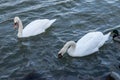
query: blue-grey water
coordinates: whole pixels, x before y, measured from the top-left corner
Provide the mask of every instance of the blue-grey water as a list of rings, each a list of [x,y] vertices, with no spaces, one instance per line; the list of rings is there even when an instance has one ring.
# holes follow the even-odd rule
[[[104,46],[99,49],[101,50],[89,56],[78,58],[72,58],[67,54],[66,53],[62,59],[58,59],[57,54],[58,52],[67,41],[72,40],[76,41],[88,32],[93,31],[103,31],[107,29],[113,28],[118,25],[120,24],[120,1],[118,0],[0,0],[0,80],[22,80],[25,76],[34,71],[35,72],[39,74],[39,77],[43,78],[46,80],[104,80],[106,75],[110,72],[113,71],[120,71],[119,67],[120,55],[120,43],[109,40]],[[16,15],[20,17],[22,21],[24,26],[28,24],[32,21],[36,19],[45,19],[43,18],[52,19],[57,19],[55,23],[48,29],[43,33],[39,35],[21,40],[17,38],[17,32],[18,31],[13,28],[13,19]]]

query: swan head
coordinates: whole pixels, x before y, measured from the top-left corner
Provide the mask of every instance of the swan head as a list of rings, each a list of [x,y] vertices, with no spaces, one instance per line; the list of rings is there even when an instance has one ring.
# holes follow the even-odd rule
[[[15,17],[14,20],[14,28],[18,28],[19,26],[19,19],[20,21],[19,17]]]
[[[74,54],[71,52],[73,52],[76,46],[76,43],[73,41],[68,41],[58,53],[58,58],[62,58],[65,53],[68,52],[69,55],[72,55],[70,53]]]
[[[62,58],[66,51],[63,47],[58,53],[58,58]]]
[[[113,36],[113,39],[118,36],[119,36],[119,34],[118,30],[114,30],[112,31],[113,35],[112,38]]]

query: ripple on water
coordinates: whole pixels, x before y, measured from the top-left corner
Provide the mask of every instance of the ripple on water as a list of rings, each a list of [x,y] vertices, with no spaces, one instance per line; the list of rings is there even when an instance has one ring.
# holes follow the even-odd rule
[[[115,3],[120,0],[104,0],[108,3]]]
[[[96,0],[84,0],[87,2],[94,2]]]
[[[117,27],[113,27],[119,24],[120,18],[119,9],[120,3],[116,3],[119,1],[117,0],[63,0],[18,0],[20,1],[13,0],[10,1],[6,0],[0,0],[0,79],[3,80],[14,80],[23,79],[25,76],[27,80],[31,77],[30,73],[35,70],[36,72],[32,74],[35,74],[37,78],[40,72],[41,77],[45,78],[47,80],[99,80],[103,80],[101,78],[111,71],[118,70],[119,62],[120,58],[119,51],[120,44],[110,41],[105,44],[101,49],[100,47],[100,51],[95,53],[92,55],[80,58],[72,58],[67,54],[66,53],[62,59],[58,59],[57,56],[58,52],[63,46],[67,41],[72,40],[76,41],[88,32],[97,30],[102,31],[106,29],[113,29]],[[13,20],[14,16],[19,16],[23,22],[24,25],[26,25],[32,21],[39,18],[47,18],[51,19],[56,18],[57,20],[50,28],[46,30],[46,32],[36,36],[20,40],[16,37],[17,33],[18,32],[13,30]],[[114,6],[111,4],[114,3]]]

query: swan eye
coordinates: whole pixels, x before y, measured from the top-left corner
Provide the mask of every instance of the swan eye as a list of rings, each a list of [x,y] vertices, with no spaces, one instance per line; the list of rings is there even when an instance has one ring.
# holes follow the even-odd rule
[[[14,26],[15,29],[19,27],[17,21],[16,23],[15,21]]]
[[[17,22],[13,24],[15,25],[16,26],[17,26]]]
[[[58,58],[61,58],[64,57],[60,54],[62,53],[58,54]]]

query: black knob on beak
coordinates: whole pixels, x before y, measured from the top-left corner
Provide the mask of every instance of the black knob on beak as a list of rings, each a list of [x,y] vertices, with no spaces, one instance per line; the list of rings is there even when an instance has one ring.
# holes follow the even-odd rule
[[[63,56],[60,54],[58,54],[58,58],[62,58]]]
[[[15,25],[16,26],[17,26],[17,22],[13,24]]]
[[[14,24],[14,25],[15,30],[18,26],[18,23],[16,21]]]

